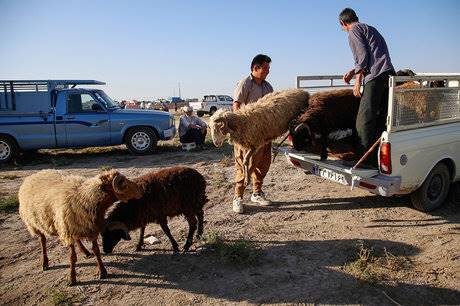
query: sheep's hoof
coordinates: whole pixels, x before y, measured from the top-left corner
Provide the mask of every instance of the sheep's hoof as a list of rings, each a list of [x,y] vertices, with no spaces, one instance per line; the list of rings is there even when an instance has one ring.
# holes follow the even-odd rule
[[[106,279],[108,275],[106,270],[104,270],[100,272],[99,275],[99,279]]]
[[[75,286],[76,284],[76,280],[70,280],[67,282],[67,286],[71,287],[69,286]]]
[[[42,267],[43,272],[44,271],[47,271],[49,268],[48,264],[45,265],[45,263]]]
[[[138,252],[143,250],[142,246],[137,246],[135,250],[136,251]]]

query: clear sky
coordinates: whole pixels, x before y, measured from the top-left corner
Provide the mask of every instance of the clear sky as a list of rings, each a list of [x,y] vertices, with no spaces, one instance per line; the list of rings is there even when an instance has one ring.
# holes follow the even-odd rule
[[[103,89],[115,99],[166,97],[178,94],[179,82],[182,97],[190,98],[212,93],[232,95],[236,82],[250,73],[249,66],[254,54],[263,53],[272,57],[271,71],[268,79],[276,90],[293,87],[296,75],[329,74],[343,74],[354,65],[346,34],[339,28],[338,15],[345,6],[355,9],[361,21],[376,27],[386,40],[395,69],[410,68],[416,72],[460,72],[460,0],[343,1],[269,0],[236,0],[228,1],[212,0],[174,1],[116,1],[88,0],[77,1],[19,0],[0,0],[0,79],[94,79],[107,82]]]

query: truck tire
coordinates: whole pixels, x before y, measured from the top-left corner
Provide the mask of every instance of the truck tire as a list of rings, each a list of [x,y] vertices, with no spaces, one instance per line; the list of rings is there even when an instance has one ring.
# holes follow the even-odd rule
[[[217,108],[215,107],[211,107],[209,113],[210,117],[211,116],[217,111]]]
[[[449,197],[452,204],[453,203],[455,205],[460,205],[460,181],[459,181],[451,184]]]
[[[19,149],[17,145],[15,140],[12,137],[4,135],[0,135],[0,164],[7,163],[11,161],[16,157],[19,152]]]
[[[421,186],[416,191],[411,194],[411,201],[414,207],[418,210],[426,212],[433,210],[439,207],[443,204],[446,199],[449,192],[450,183],[450,176],[449,171],[447,167],[444,163],[438,163],[431,171]]]
[[[203,117],[204,113],[200,111],[198,111],[197,114],[198,117]]]
[[[134,154],[139,155],[143,155],[150,154],[156,151],[157,147],[157,138],[155,133],[152,128],[146,127],[136,127],[138,128],[133,128],[129,130],[126,134],[125,139],[125,143],[129,151]]]

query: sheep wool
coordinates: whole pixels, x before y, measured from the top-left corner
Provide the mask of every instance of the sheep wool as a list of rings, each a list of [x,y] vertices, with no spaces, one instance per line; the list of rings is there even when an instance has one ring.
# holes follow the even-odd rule
[[[309,93],[300,89],[289,89],[284,91],[274,92],[266,95],[254,103],[249,104],[234,112],[221,109],[216,112],[211,118],[210,123],[211,133],[214,142],[217,146],[222,145],[218,138],[223,138],[228,132],[230,135],[230,142],[237,144],[247,149],[255,149],[271,141],[284,134],[288,129],[289,122],[299,114],[302,110],[308,106]]]
[[[86,178],[74,175],[65,175],[63,172],[54,170],[43,170],[26,178],[19,191],[19,212],[30,233],[35,237],[40,232],[48,236],[59,236],[66,246],[67,246],[77,239],[83,238],[94,239],[102,229],[103,221],[97,220],[98,216],[97,211],[102,208],[95,204],[106,202],[107,193],[102,188],[102,175],[90,178]]]

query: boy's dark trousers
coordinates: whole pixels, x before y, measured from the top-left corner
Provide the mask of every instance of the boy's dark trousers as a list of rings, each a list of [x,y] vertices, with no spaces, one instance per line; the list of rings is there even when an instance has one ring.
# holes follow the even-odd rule
[[[389,75],[394,75],[394,71],[387,71],[365,84],[357,116],[356,125],[357,132],[360,142],[360,150],[357,152],[360,157],[366,152],[381,135],[381,133],[385,130],[388,108]],[[378,166],[377,155],[377,150],[375,150],[367,159],[366,163],[374,166]]]

